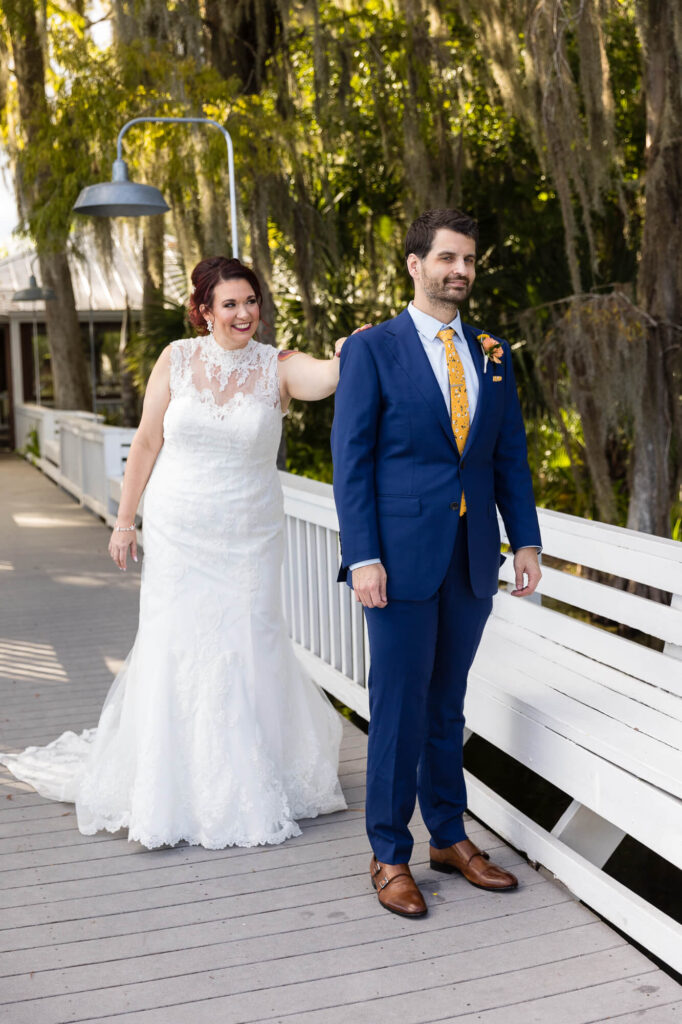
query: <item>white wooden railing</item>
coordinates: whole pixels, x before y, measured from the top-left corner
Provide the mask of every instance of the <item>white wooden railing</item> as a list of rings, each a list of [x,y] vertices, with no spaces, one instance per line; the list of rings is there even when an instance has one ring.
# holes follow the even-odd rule
[[[465,709],[469,735],[477,734],[566,793],[570,804],[551,829],[545,829],[470,773],[467,780],[470,810],[534,861],[550,870],[579,897],[677,971],[682,971],[682,927],[669,915],[601,870],[626,834],[682,870],[682,544],[539,509],[545,555],[560,560],[558,567],[545,567],[539,600],[514,599],[505,585],[513,580],[510,559],[500,570],[501,588],[472,670]],[[338,586],[338,523],[330,486],[282,472],[287,542],[282,584],[285,613],[300,661],[316,682],[362,716],[369,718],[368,688],[369,652],[363,614],[347,586]],[[31,429],[38,429],[42,455],[33,461],[79,500],[111,523],[116,512],[125,460],[134,431],[104,426],[91,418],[24,407],[18,411],[18,445]],[[620,636],[617,628],[593,625],[595,615],[646,634],[663,650]],[[668,606],[624,589],[622,579],[666,591],[673,598]],[[585,567],[606,574],[599,582],[585,577]]]
[[[368,691],[369,651],[367,633],[362,610],[349,588],[336,582],[339,564],[338,522],[330,485],[281,472],[285,503],[286,549],[283,577],[283,597],[285,613],[298,655],[318,684],[365,718],[369,719]]]
[[[602,870],[626,834],[682,870],[682,544],[555,512],[538,509],[545,556],[561,560],[562,568],[544,566],[539,600],[512,598],[514,575],[510,558],[500,569],[501,588],[471,672],[465,710],[469,734],[477,734],[566,793],[571,802],[550,830],[543,828],[472,774],[467,773],[469,809],[534,861],[549,869],[583,900],[678,971],[682,970],[682,926]],[[338,529],[331,487],[282,473],[288,546],[284,577],[285,607],[300,659],[317,682],[363,716],[368,718],[368,645],[361,612],[347,587],[336,585]],[[630,593],[622,579],[672,593],[670,606]],[[638,631],[664,647],[661,651],[618,634],[618,623]],[[603,582],[585,578],[585,567],[604,573]],[[611,621],[600,628],[585,613]]]
[[[91,413],[55,410],[44,406],[25,404],[17,408],[15,417],[17,449],[80,502],[111,524],[117,511],[120,488],[116,483],[122,476],[135,429],[104,426],[102,416]]]

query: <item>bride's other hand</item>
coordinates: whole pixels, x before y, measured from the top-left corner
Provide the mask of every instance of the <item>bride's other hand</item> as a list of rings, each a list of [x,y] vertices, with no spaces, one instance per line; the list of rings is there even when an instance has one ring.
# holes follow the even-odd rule
[[[127,553],[129,549],[133,562],[138,562],[136,530],[128,530],[127,528],[122,530],[113,530],[109,543],[108,550],[112,559],[119,568],[125,571],[127,567]]]

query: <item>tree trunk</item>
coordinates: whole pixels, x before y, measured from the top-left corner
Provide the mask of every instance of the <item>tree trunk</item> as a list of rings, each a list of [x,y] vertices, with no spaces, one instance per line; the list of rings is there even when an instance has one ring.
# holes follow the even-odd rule
[[[267,61],[275,46],[281,29],[280,8],[274,0],[243,0],[239,3],[226,3],[222,0],[205,0],[204,11],[204,21],[208,28],[208,43],[211,63],[226,79],[236,75],[242,84],[243,92],[254,95],[260,91]]]
[[[57,299],[45,303],[47,333],[51,356],[55,401],[55,407],[61,409],[92,409],[91,386],[76,309],[70,270],[65,252],[43,253],[39,254],[43,285],[54,290]]]
[[[670,505],[677,495],[682,475],[682,427],[679,397],[681,388],[682,304],[682,214],[679,197],[682,193],[682,15],[678,0],[639,0],[638,13],[644,51],[647,112],[647,136],[646,205],[638,285],[638,301],[652,320],[648,333],[646,366],[641,367],[641,404],[635,415],[635,437],[632,466],[632,488],[628,519],[628,527],[665,536],[670,536]]]
[[[251,247],[251,259],[262,286],[263,302],[261,310],[261,326],[259,330],[259,336],[264,343],[276,345],[276,309],[272,289],[272,279],[273,269],[268,237],[268,179],[257,176],[253,179],[250,209]]]
[[[259,328],[259,337],[262,342],[276,346],[276,319],[277,313],[272,290],[272,260],[268,238],[268,209],[269,203],[268,178],[256,175],[253,180],[250,208],[251,260],[262,287],[263,301],[261,309],[261,324]],[[277,457],[277,468],[285,471],[287,462],[287,451],[286,434],[283,421],[283,427]]]
[[[142,227],[143,235],[142,258],[142,282],[143,286],[142,303],[142,327],[143,333],[148,331],[150,325],[154,320],[155,314],[163,304],[164,272],[164,216],[151,216],[144,218]]]
[[[123,425],[129,427],[137,427],[139,422],[139,395],[134,383],[133,375],[127,367],[128,344],[130,333],[130,309],[126,306],[121,326],[118,351],[119,357],[119,373],[121,386],[122,412]]]
[[[51,154],[43,136],[43,129],[49,123],[50,113],[45,90],[45,66],[34,0],[4,0],[3,7],[9,30],[17,88],[20,122],[26,148],[44,155],[31,179],[27,179],[19,162],[15,167],[15,184],[21,212],[28,219],[41,201],[41,193],[50,186],[59,187],[52,181]],[[46,326],[54,377],[55,404],[57,408],[88,409],[92,406],[86,357],[80,340],[80,333],[70,272],[66,255],[67,236],[60,229],[52,235],[48,227],[45,234],[36,240],[44,285],[53,288],[57,299],[46,304]]]

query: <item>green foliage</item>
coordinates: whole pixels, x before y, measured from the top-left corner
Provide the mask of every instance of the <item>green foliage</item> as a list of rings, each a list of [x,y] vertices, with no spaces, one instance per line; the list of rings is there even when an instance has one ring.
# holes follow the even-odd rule
[[[593,497],[590,493],[589,478],[584,464],[582,431],[579,419],[575,413],[561,410],[563,430],[549,417],[545,416],[529,421],[527,431],[529,460],[540,506],[593,519],[595,510]]]
[[[114,42],[102,48],[95,43],[79,4],[46,4],[47,109],[36,144],[27,150],[16,127],[12,88],[1,88],[4,139],[19,178],[36,184],[38,199],[26,211],[26,230],[43,245],[65,246],[77,223],[70,209],[82,186],[109,178],[117,131],[134,116],[204,115],[227,125],[235,144],[241,236],[275,300],[278,345],[328,355],[334,340],[360,325],[393,316],[411,296],[402,250],[405,229],[415,214],[428,206],[460,205],[478,217],[481,234],[477,284],[465,318],[509,338],[529,431],[530,457],[541,503],[580,515],[595,516],[595,498],[580,420],[567,383],[566,360],[557,369],[562,391],[550,409],[543,384],[539,342],[554,322],[546,309],[574,291],[566,253],[566,211],[533,122],[501,88],[485,46],[485,25],[502,5],[491,0],[470,10],[464,0],[427,4],[419,0],[320,0],[316,4],[282,5],[276,0],[250,0],[223,7],[224,28],[206,28],[199,6],[116,0]],[[592,240],[578,231],[574,244],[583,280],[593,287],[634,280],[640,243],[645,121],[634,0],[604,3],[603,29],[613,103],[614,148],[598,199],[589,199]],[[135,127],[125,138],[125,155],[133,180],[155,182],[173,205],[165,227],[175,234],[187,277],[196,259],[228,248],[226,149],[219,132],[148,124]],[[285,424],[291,471],[331,480],[328,440],[333,408],[332,400],[293,408]],[[190,332],[182,306],[158,298],[147,303],[129,344],[128,365],[140,390],[165,344]],[[230,59],[243,43],[234,18],[277,28],[259,41],[259,80],[241,81],[242,60]],[[628,424],[618,423],[610,463],[618,519],[623,521],[627,504]],[[511,80],[527,81],[530,41],[518,33],[502,33]],[[582,61],[574,19],[565,21],[567,69],[579,77]],[[572,216],[581,224],[580,201],[573,195]],[[267,241],[268,259],[257,246],[259,229]],[[537,308],[532,328],[524,311]]]
[[[333,480],[333,466],[328,441],[329,433],[326,429],[314,444],[301,440],[296,428],[292,428],[287,424],[286,434],[287,442],[287,458],[286,469],[291,473],[331,484]],[[309,428],[305,433],[312,434]]]
[[[134,323],[127,349],[127,369],[132,373],[134,384],[140,393],[144,393],[147,381],[155,363],[166,346],[173,340],[190,336],[193,332],[187,320],[186,308],[183,304],[173,303],[166,299],[165,301],[148,305],[145,310],[144,324],[138,320]]]
[[[36,459],[40,459],[41,455],[39,433],[37,428],[34,427],[29,430],[25,444],[21,452],[22,455],[26,456],[30,456]]]

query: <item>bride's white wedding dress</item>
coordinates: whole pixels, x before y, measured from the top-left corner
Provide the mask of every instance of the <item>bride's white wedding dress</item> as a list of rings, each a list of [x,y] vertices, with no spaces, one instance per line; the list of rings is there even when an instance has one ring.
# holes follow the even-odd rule
[[[225,351],[210,337],[174,341],[171,350],[171,399],[164,420],[164,442],[145,492],[142,578],[139,630],[128,659],[109,690],[96,730],[64,734],[48,746],[0,757],[15,775],[49,798],[75,802],[80,832],[127,829],[129,838],[151,847],[184,841],[210,848],[278,843],[301,832],[295,820],[345,808],[337,777],[341,722],[328,700],[301,671],[288,636],[281,608],[281,564],[283,548],[283,506],[276,459],[282,425],[276,350],[251,339],[243,350]]]

